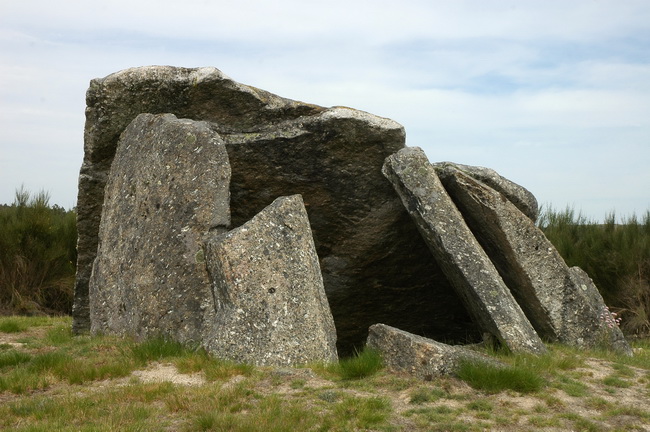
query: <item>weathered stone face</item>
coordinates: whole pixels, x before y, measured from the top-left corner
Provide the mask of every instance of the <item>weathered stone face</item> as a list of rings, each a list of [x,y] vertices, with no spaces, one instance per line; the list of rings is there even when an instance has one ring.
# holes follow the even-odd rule
[[[386,159],[383,171],[386,177],[390,180],[419,229],[433,255],[475,319],[484,332],[490,333],[514,352],[544,353],[546,349],[489,259],[465,223],[462,216],[448,195],[423,151],[418,148],[405,148]]]
[[[367,347],[378,350],[386,367],[390,370],[396,372],[407,373],[420,379],[427,380],[437,376],[450,375],[456,375],[461,365],[465,361],[497,367],[505,367],[505,364],[499,362],[494,359],[460,346],[453,346],[441,343],[382,324],[377,324],[370,327],[367,343]]]
[[[77,333],[88,331],[90,327],[88,284],[98,245],[98,233],[104,199],[104,190],[120,135],[134,118],[143,113],[171,113],[181,118],[219,122],[223,128],[242,131],[322,111],[321,107],[281,98],[268,92],[240,84],[230,79],[215,68],[200,68],[194,69],[163,66],[150,66],[129,69],[112,74],[104,78],[92,80],[86,95],[86,120],[84,136],[84,160],[80,171],[77,210],[78,256],[73,313],[73,331]]]
[[[447,170],[457,170],[483,183],[501,194],[524,214],[534,222],[536,221],[539,213],[538,203],[533,194],[525,188],[503,177],[493,170],[489,168],[475,166],[471,166],[448,162],[433,163],[434,167],[439,174],[439,176]]]
[[[404,129],[396,122],[347,108],[325,108],[289,100],[234,82],[213,68],[187,69],[163,67],[148,67],[128,70],[92,82],[87,94],[86,153],[81,171],[78,207],[79,253],[77,280],[75,290],[74,327],[77,332],[89,327],[87,282],[97,249],[97,236],[104,198],[103,192],[120,132],[141,112],[169,112],[181,117],[209,121],[225,142],[232,170],[231,189],[232,226],[240,226],[280,196],[302,194],[310,220],[325,286],[337,329],[340,351],[344,353],[364,343],[369,325],[379,322],[449,341],[476,341],[480,334],[457,296],[440,270],[388,181],[381,174],[382,160],[404,146]]]
[[[289,121],[255,133],[232,134],[222,133],[228,149],[233,172],[231,201],[233,225],[237,226],[250,218],[278,196],[300,192],[304,199],[321,265],[325,287],[336,324],[340,351],[348,352],[353,345],[360,346],[366,337],[368,327],[378,321],[385,322],[410,330],[457,340],[471,339],[475,330],[458,298],[437,266],[388,182],[380,173],[384,158],[403,147],[403,130],[397,123],[368,114],[346,108],[333,108],[320,114]],[[430,316],[439,316],[440,320],[431,320]]]
[[[600,315],[606,307],[597,289],[588,277],[579,283],[574,280],[581,271],[570,269],[552,244],[532,221],[498,192],[471,177],[460,170],[448,165],[442,170],[438,170],[441,181],[462,212],[471,230],[487,253],[536,330],[543,338],[581,347],[592,347],[598,345],[614,347],[627,353],[631,352],[617,326],[610,329]]]
[[[323,282],[306,212],[301,196],[280,197],[245,224],[225,234],[212,236],[206,242],[206,263],[211,276],[217,313],[206,348],[212,353],[220,357],[251,364],[280,366],[320,361],[330,362],[337,360],[336,343],[336,332],[323,286]]]
[[[230,222],[229,203],[230,168],[224,144],[205,122],[179,119],[170,114],[162,115],[141,114],[129,125],[122,135],[107,184],[99,234],[99,248],[90,279],[90,312],[93,332],[129,335],[144,338],[162,334],[183,342],[200,343],[203,339],[204,323],[213,321],[214,307],[202,251],[203,236],[210,231],[223,232]]]

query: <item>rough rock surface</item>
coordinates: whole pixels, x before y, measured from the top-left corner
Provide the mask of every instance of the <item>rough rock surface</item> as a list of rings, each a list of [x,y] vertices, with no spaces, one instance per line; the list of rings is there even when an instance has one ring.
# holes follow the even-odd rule
[[[383,324],[377,324],[370,327],[367,342],[367,346],[379,351],[386,367],[390,370],[397,372],[404,372],[424,380],[430,380],[436,376],[456,374],[462,362],[467,361],[505,368],[505,365],[487,356],[460,346],[453,346],[437,342],[433,340],[406,332]]]
[[[84,136],[84,160],[80,171],[77,209],[78,219],[78,256],[73,313],[73,331],[77,333],[88,331],[90,327],[88,284],[98,245],[98,234],[104,199],[104,190],[120,135],[134,118],[143,113],[172,113],[179,117],[200,120],[215,121],[230,129],[246,130],[287,119],[322,111],[322,107],[287,100],[264,91],[237,83],[214,68],[200,68],[194,69],[163,66],[150,66],[124,70],[100,79],[92,80],[86,95],[86,120]]]
[[[601,316],[606,306],[596,287],[586,275],[577,268],[570,270],[556,249],[535,224],[497,191],[476,180],[459,169],[449,166],[438,172],[440,179],[462,213],[475,236],[483,247],[540,336],[548,340],[566,343],[574,346],[589,347],[605,344],[631,354],[630,349],[617,326],[610,328]]]
[[[318,361],[332,362],[337,359],[336,332],[324,289],[318,260],[312,239],[308,217],[300,195],[279,198],[244,225],[225,234],[214,236],[207,240],[205,258],[212,281],[217,311],[212,337],[208,338],[207,350],[220,357],[249,364],[282,366]]]
[[[78,220],[78,272],[75,290],[74,331],[81,332],[88,329],[88,280],[97,249],[97,236],[104,198],[103,191],[120,133],[141,112],[168,112],[184,118],[209,121],[225,142],[232,170],[231,189],[231,214],[233,227],[245,223],[279,196],[301,194],[308,212],[326,290],[337,328],[340,351],[347,352],[364,342],[369,325],[382,322],[413,332],[456,341],[477,341],[481,334],[447,281],[389,183],[380,173],[384,159],[404,146],[404,129],[396,122],[347,108],[325,108],[285,99],[233,81],[214,68],[189,69],[168,67],[144,67],[126,70],[92,82],[87,94],[85,156],[79,180]]]
[[[384,175],[390,180],[419,229],[435,258],[463,300],[466,306],[483,331],[492,335],[514,352],[542,353],[547,350],[491,262],[465,223],[462,216],[445,190],[423,151],[419,148],[405,148],[387,158],[383,168]]]
[[[570,284],[576,289],[575,297],[580,298],[577,302],[577,309],[571,317],[574,337],[581,346],[610,348],[622,354],[629,356],[633,356],[633,350],[612,316],[595,284],[585,271],[578,266],[569,268]],[[575,324],[575,320],[580,320],[579,326]]]
[[[462,171],[465,174],[487,185],[496,191],[501,193],[523,213],[535,222],[539,214],[539,210],[537,201],[533,194],[525,188],[503,177],[492,169],[483,167],[466,165],[448,162],[442,162],[433,164],[439,174],[448,168]]]
[[[224,144],[206,123],[177,118],[172,115],[142,114],[135,119],[122,134],[107,185],[99,234],[99,248],[90,279],[90,312],[93,332],[129,335],[144,338],[161,334],[183,342],[201,342],[203,338],[203,324],[213,320],[214,310],[208,277],[203,260],[202,237],[209,231],[223,232],[230,221],[228,202],[230,169]]]

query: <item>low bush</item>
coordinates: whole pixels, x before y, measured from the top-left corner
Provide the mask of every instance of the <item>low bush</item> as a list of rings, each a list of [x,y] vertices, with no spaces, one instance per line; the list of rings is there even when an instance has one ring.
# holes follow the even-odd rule
[[[44,190],[34,195],[22,188],[17,190],[14,203],[10,206],[4,205],[0,206],[0,309],[7,309],[15,313],[31,314],[43,311],[53,313],[70,313],[72,304],[76,259],[76,213],[57,206],[49,207],[49,196]]]

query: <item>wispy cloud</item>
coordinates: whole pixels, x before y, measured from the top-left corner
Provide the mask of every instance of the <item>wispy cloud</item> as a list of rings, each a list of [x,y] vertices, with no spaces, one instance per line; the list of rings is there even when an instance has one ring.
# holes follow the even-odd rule
[[[76,175],[81,162],[84,96],[89,80],[128,67],[150,64],[217,67],[237,80],[289,97],[328,106],[343,104],[393,118],[406,126],[409,144],[423,147],[431,159],[491,166],[531,189],[542,202],[572,203],[597,218],[611,209],[606,196],[624,213],[650,208],[650,180],[645,167],[650,161],[650,4],[645,0],[535,0],[526,2],[465,0],[449,1],[407,0],[400,2],[379,0],[308,2],[294,0],[260,1],[248,0],[126,1],[69,0],[56,3],[40,0],[3,3],[0,15],[0,202],[12,201],[14,187],[29,179],[38,187],[52,188],[52,199],[70,207],[76,195]],[[53,174],[42,168],[55,164],[67,175]],[[601,181],[603,171],[624,173]],[[59,159],[45,148],[56,148],[66,159]],[[29,154],[20,160],[17,147]]]

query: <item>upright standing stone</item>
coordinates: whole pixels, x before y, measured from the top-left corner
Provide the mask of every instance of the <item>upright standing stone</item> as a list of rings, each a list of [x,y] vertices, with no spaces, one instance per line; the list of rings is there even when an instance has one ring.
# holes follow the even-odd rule
[[[465,223],[462,216],[445,190],[423,151],[417,147],[403,149],[386,159],[383,169],[384,175],[390,180],[407,210],[415,222],[435,258],[481,328],[494,336],[514,352],[544,353],[546,350],[542,342],[485,253]]]
[[[627,353],[632,353],[618,326],[609,327],[601,316],[606,307],[601,296],[591,280],[580,269],[570,269],[552,244],[532,221],[500,193],[452,166],[447,166],[437,172],[439,177],[465,217],[469,226],[487,253],[540,336],[552,341],[558,341],[575,346],[590,347],[603,344]]]
[[[288,365],[319,361],[331,362],[337,359],[335,327],[325,294],[317,256],[311,234],[309,222],[300,194],[278,199],[244,225],[227,233],[210,238],[206,244],[206,261],[212,280],[217,309],[216,321],[207,347],[214,355],[236,361],[259,365]]]
[[[171,114],[161,115],[141,114],[129,125],[122,135],[107,184],[99,235],[99,245],[90,280],[90,314],[93,332],[128,335],[144,338],[161,334],[179,341],[199,343],[203,340],[204,324],[214,320],[214,305],[202,250],[203,237],[210,231],[224,232],[229,223],[229,189],[230,169],[224,144],[206,123],[177,118]]]

